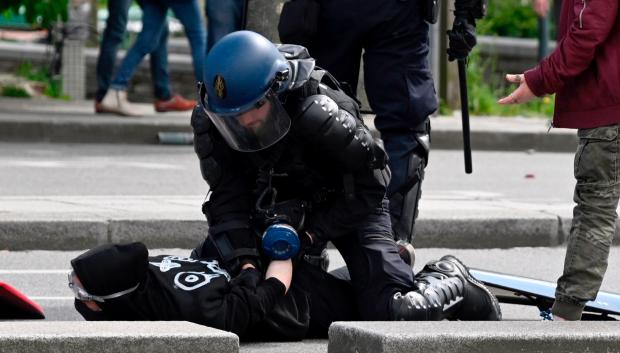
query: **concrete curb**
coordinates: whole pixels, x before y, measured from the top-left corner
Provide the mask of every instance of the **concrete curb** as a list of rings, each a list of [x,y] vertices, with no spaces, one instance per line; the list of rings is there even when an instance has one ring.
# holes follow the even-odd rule
[[[367,352],[380,353],[422,353],[433,352],[452,353],[463,352],[496,353],[539,352],[544,353],[577,352],[604,353],[620,351],[620,326],[603,322],[559,322],[555,323],[543,322],[446,322],[442,322],[339,322],[332,324],[329,330],[328,353],[363,353]]]
[[[202,196],[57,196],[35,197],[6,196],[0,198],[0,250],[80,250],[111,242],[142,241],[152,248],[192,248],[208,234],[208,225],[200,211]],[[421,200],[419,217],[416,227],[416,247],[471,248],[552,247],[564,244],[570,227],[572,204],[540,204],[511,202],[503,200],[471,200],[429,195]],[[620,220],[617,226],[620,231]]]
[[[7,142],[41,142],[64,143],[114,143],[137,144],[156,144],[160,142],[156,136],[161,132],[177,132],[191,135],[191,128],[189,124],[189,113],[187,116],[179,119],[180,123],[165,120],[153,121],[151,116],[140,119],[125,119],[120,122],[116,120],[122,118],[88,120],[84,119],[46,119],[36,120],[18,119],[10,120],[6,119],[0,120],[0,141]],[[492,150],[519,151],[530,150],[554,152],[574,152],[578,141],[576,135],[572,133],[549,134],[545,132],[523,131],[471,131],[472,150]],[[432,147],[438,149],[457,150],[462,148],[462,132],[435,128],[432,132]],[[373,133],[377,134],[370,116],[366,120]],[[185,139],[191,141],[191,136]]]
[[[146,114],[141,118],[124,118],[111,115],[93,114],[93,103],[89,101],[80,101],[68,102],[43,99],[18,99],[0,98],[0,141],[5,142],[101,143],[153,144],[160,142],[157,137],[158,132],[179,132],[186,135],[178,141],[191,144],[190,112],[156,114],[149,104],[134,104]],[[478,117],[472,117],[471,122],[471,141],[473,150],[496,150],[519,151],[530,150],[560,152],[575,152],[578,140],[573,130],[553,129],[548,132],[548,119],[531,118]],[[440,116],[432,119],[431,146],[436,149],[462,149],[461,121],[459,116]],[[377,133],[373,121],[374,115],[364,115],[365,122],[376,135]]]
[[[181,353],[210,352],[233,353],[239,352],[239,338],[234,334],[187,322],[81,322],[0,322],[0,353],[71,352],[111,353],[116,352],[149,353],[167,353],[171,351]]]

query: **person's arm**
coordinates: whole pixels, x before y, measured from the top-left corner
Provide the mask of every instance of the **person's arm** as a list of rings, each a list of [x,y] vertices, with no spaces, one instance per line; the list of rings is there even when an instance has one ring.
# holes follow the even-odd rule
[[[192,115],[191,122],[194,132],[194,145],[195,151],[200,161],[200,167],[203,177],[210,187],[210,198],[203,206],[203,210],[209,222],[209,235],[213,240],[226,266],[233,275],[238,273],[244,264],[249,263],[258,266],[259,255],[255,236],[250,230],[250,214],[252,207],[252,187],[255,181],[252,173],[243,162],[247,160],[238,152],[232,150],[223,139],[200,106],[196,106]]]
[[[279,280],[283,284],[285,288],[285,292],[288,292],[291,283],[293,270],[292,262],[289,258],[288,260],[272,260],[269,265],[266,272],[265,279],[273,278]]]
[[[615,23],[618,12],[618,0],[582,0],[576,2],[576,8],[569,11],[575,11],[576,15],[565,36],[559,42],[557,47],[551,55],[545,59],[535,68],[525,72],[525,81],[533,93],[537,96],[554,93],[561,89],[567,81],[579,75],[590,66],[596,54],[598,46],[606,40]]]
[[[362,219],[379,207],[384,199],[390,177],[386,167],[387,156],[380,140],[375,140],[361,120],[348,111],[342,108],[329,96],[320,94],[305,98],[295,122],[295,133],[311,148],[321,152],[327,163],[336,166],[334,173],[340,174],[342,179],[343,193],[323,205],[314,208],[310,216],[308,231],[322,238],[333,238],[354,230]]]
[[[577,2],[580,6],[578,13],[565,36],[558,44],[558,46],[550,56],[540,62],[538,66],[520,75],[507,75],[506,79],[512,83],[519,83],[519,87],[508,96],[498,100],[498,104],[518,104],[525,103],[536,97],[554,93],[560,90],[566,82],[580,74],[590,66],[596,54],[597,47],[606,40],[616,21],[618,10],[618,0],[582,0]]]
[[[241,336],[251,327],[262,321],[265,317],[285,295],[290,286],[292,275],[292,260],[271,261],[264,280],[261,280],[261,273],[250,264],[244,265],[245,269],[235,278],[230,283],[230,291],[225,294],[221,302],[217,303],[215,312],[209,313],[213,321],[208,323],[210,326],[232,332]]]

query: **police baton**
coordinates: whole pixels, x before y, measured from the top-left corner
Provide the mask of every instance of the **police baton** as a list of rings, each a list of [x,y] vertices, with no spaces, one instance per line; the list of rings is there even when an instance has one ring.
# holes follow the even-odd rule
[[[462,118],[463,145],[464,151],[465,173],[472,174],[472,163],[470,137],[469,115],[467,81],[466,68],[468,55],[476,44],[475,27],[475,20],[483,17],[486,12],[486,0],[455,0],[455,18],[452,29],[447,32],[449,40],[449,47],[447,51],[449,61],[457,60],[459,77],[459,84]]]
[[[468,102],[467,76],[466,73],[466,59],[457,59],[458,66],[459,84],[462,118],[463,147],[464,151],[465,172],[468,174],[472,174],[472,162],[470,138],[469,113]]]

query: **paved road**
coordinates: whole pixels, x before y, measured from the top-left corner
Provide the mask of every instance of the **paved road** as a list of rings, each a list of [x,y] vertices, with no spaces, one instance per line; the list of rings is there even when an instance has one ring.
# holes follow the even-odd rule
[[[114,145],[12,144],[0,143],[0,196],[101,195],[202,195],[208,190],[200,175],[197,159],[191,146]],[[495,198],[528,202],[532,201],[571,202],[573,189],[572,168],[572,153],[480,152],[474,150],[473,159],[474,174],[464,174],[462,152],[434,150],[431,155],[423,190],[426,196],[457,195],[473,198]]]
[[[81,252],[58,252],[40,251],[16,252],[0,251],[0,281],[4,281],[13,285],[42,304],[50,320],[80,320],[79,316],[72,308],[71,294],[66,285],[66,277],[69,267],[69,260]],[[422,249],[418,251],[418,259],[414,270],[419,271],[425,262],[449,253],[459,257],[467,264],[473,267],[509,273],[552,281],[561,273],[564,254],[564,248],[514,248],[506,250],[497,249],[483,250],[435,249]],[[620,293],[620,247],[614,247],[611,252],[609,269],[603,285],[604,290]],[[535,308],[510,305],[503,305],[505,319],[534,320],[538,319],[538,312]],[[190,251],[185,249],[159,249],[151,251],[151,254],[171,254],[186,255]],[[334,250],[330,250],[331,268],[335,268],[343,265],[342,260]]]

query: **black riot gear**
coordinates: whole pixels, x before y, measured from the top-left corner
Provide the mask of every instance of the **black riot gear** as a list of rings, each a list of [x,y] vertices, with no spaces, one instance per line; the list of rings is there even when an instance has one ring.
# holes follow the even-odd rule
[[[484,285],[471,276],[466,266],[454,256],[448,255],[437,261],[429,262],[415,277],[416,290],[405,293],[398,292],[394,294],[391,307],[392,320],[431,320],[454,319],[470,321],[485,320],[501,320],[501,311],[497,300]]]
[[[386,147],[392,156],[391,164],[394,165],[393,179],[388,190],[387,196],[390,201],[390,213],[395,240],[411,244],[415,235],[415,222],[418,215],[418,206],[422,191],[422,183],[424,179],[424,171],[428,161],[430,146],[430,121],[427,120],[414,131],[411,131],[409,138],[413,140],[410,144],[414,149],[404,149],[394,145],[400,144],[398,140],[390,138],[390,132],[385,133],[387,143]]]
[[[195,147],[205,179],[217,181],[211,187],[209,198],[202,208],[209,222],[209,237],[194,251],[193,256],[202,257],[214,248],[233,277],[246,262],[259,267],[269,260],[257,245],[260,237],[275,220],[286,223],[300,237],[301,249],[294,262],[324,266],[324,244],[330,240],[341,254],[349,270],[352,290],[349,304],[354,306],[361,320],[390,320],[400,316],[390,314],[398,305],[394,304],[393,293],[406,293],[416,286],[411,268],[400,256],[390,221],[390,207],[386,195],[390,181],[390,170],[387,166],[386,149],[393,148],[404,155],[402,160],[415,172],[426,164],[428,143],[422,133],[412,128],[403,135],[417,139],[419,148],[412,150],[398,145],[400,139],[392,139],[397,145],[384,146],[380,140],[373,137],[361,118],[358,102],[346,94],[335,79],[325,71],[315,66],[305,49],[289,45],[279,47],[290,68],[286,89],[277,97],[291,119],[289,132],[275,143],[260,150],[251,151],[239,149],[221,136],[222,129],[206,125],[202,113],[195,110],[192,119],[196,143],[206,143],[205,147]],[[470,279],[463,273],[459,280],[451,279],[455,294],[466,298]],[[400,167],[399,177],[410,184],[420,184],[424,173],[403,173]],[[288,202],[304,204],[302,218],[288,213],[289,207],[275,208]],[[408,189],[395,188],[403,195],[402,199],[409,199]],[[411,225],[402,227],[406,238],[411,232]],[[459,272],[454,274],[446,272],[443,277],[454,278]],[[243,47],[239,45],[237,55],[244,55]],[[431,319],[438,316],[428,312],[426,318]],[[403,315],[408,319],[415,319],[418,315]],[[417,202],[420,193],[412,198]]]

